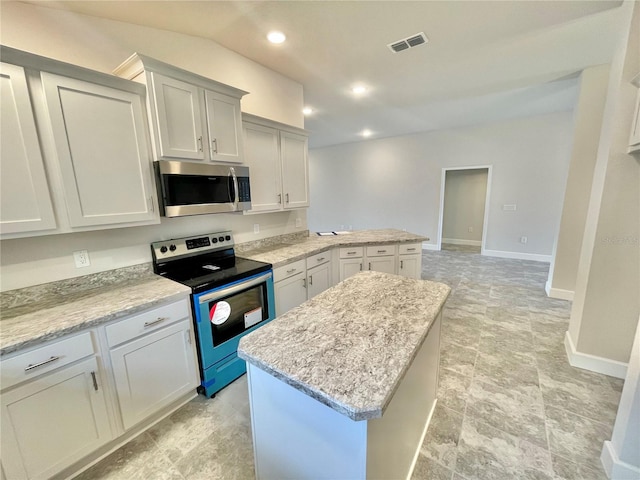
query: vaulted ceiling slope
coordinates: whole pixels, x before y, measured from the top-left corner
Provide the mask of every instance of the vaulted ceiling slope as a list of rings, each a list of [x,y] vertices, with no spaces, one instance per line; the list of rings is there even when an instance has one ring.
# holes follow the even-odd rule
[[[311,146],[318,147],[360,140],[359,132],[368,127],[376,137],[391,136],[553,111],[568,110],[572,107],[577,88],[576,73],[588,66],[609,62],[615,46],[619,1],[224,1],[79,1],[35,2],[40,5],[208,38],[236,52],[301,83],[304,88],[305,100],[316,112],[306,120],[306,127],[312,131]],[[427,44],[398,53],[391,52],[387,44],[423,31],[429,39]],[[274,29],[284,31],[288,40],[276,47],[266,42],[266,33]],[[369,86],[369,93],[361,98],[353,98],[349,89],[357,81]]]

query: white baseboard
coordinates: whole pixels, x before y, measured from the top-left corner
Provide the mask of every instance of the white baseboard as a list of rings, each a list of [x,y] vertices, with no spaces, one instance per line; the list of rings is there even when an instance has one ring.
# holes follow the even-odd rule
[[[552,257],[551,255],[534,254],[517,252],[503,251],[492,250],[484,249],[481,253],[482,255],[496,257],[514,259],[529,260],[543,262],[547,263],[551,263]]]
[[[606,440],[603,445],[601,456],[601,461],[608,478],[618,480],[635,480],[640,479],[640,468],[624,462],[620,460],[611,442]]]
[[[472,240],[462,239],[442,238],[441,243],[446,243],[456,245],[481,246],[482,245],[482,241]]]
[[[422,244],[422,249],[425,250],[439,251],[438,245],[424,242]]]
[[[622,379],[625,379],[627,370],[629,364],[589,354],[582,353],[577,351],[568,330],[565,335],[565,348],[568,360],[571,366],[572,366]]]
[[[545,284],[545,291],[548,297],[565,300],[573,301],[574,297],[574,291],[565,290],[551,287],[549,279]]]

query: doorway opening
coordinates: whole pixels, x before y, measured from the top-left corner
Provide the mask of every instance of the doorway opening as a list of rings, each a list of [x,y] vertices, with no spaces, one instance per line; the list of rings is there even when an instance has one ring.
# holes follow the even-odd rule
[[[475,166],[471,167],[463,167],[443,168],[442,172],[437,247],[438,251],[444,248],[470,250],[479,249],[480,253],[484,255],[487,228],[488,224],[488,209],[490,193],[492,166]]]

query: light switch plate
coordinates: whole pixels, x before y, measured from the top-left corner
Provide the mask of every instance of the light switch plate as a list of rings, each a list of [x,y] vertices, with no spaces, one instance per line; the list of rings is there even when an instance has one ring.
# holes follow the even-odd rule
[[[73,254],[76,268],[82,268],[90,266],[90,260],[89,255],[87,250],[82,250],[80,251],[74,251]]]

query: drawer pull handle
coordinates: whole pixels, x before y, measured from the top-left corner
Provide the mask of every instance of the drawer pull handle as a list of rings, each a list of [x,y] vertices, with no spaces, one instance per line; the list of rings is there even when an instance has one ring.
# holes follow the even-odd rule
[[[378,250],[377,253],[385,253],[387,252],[386,249],[384,250]]]
[[[91,375],[93,384],[93,387],[95,391],[98,391],[98,385],[95,371],[91,371]]]
[[[60,357],[58,356],[53,356],[49,358],[49,359],[36,364],[30,364],[25,368],[25,372],[27,372],[37,368],[54,362],[60,359]]]
[[[168,317],[158,317],[156,320],[152,321],[145,322],[144,325],[145,328],[155,325],[164,321],[168,319]]]
[[[326,257],[321,257],[316,260],[319,262],[320,262],[324,260],[325,258]]]
[[[356,251],[351,251],[346,253],[349,255],[353,255],[357,253]]]
[[[298,269],[294,268],[293,269],[287,270],[286,273],[289,274],[293,273]]]
[[[414,248],[407,248],[407,251],[415,251],[416,250],[415,246]]]

